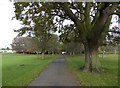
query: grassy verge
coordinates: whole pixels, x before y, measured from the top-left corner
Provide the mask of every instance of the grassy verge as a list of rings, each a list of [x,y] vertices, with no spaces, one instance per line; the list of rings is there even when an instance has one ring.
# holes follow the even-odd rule
[[[16,54],[3,54],[2,57],[2,83],[3,86],[24,86],[26,85],[38,75],[42,70],[56,58],[58,57],[56,56],[49,56],[51,55],[45,56],[45,60],[44,58],[42,61],[41,56],[34,55],[30,55]]]
[[[80,73],[79,68],[83,66],[85,62],[84,55],[80,55],[82,56],[67,56],[66,58],[66,62],[68,65],[68,66],[78,79],[79,80],[81,84],[79,85],[84,86],[118,86],[118,56],[116,55],[105,55],[105,56],[102,60],[102,58],[100,59],[102,67],[103,67],[108,70],[106,71],[108,72],[97,74],[99,73],[89,73],[81,72]],[[113,57],[111,58],[109,60],[109,57]]]

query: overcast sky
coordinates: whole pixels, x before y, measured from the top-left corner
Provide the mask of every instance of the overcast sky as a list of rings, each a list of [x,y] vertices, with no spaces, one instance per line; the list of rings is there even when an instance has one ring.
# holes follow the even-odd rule
[[[18,29],[22,27],[22,25],[20,25],[20,22],[14,19],[15,20],[11,20],[14,15],[15,17],[14,12],[13,3],[12,3],[8,0],[1,0],[0,3],[0,48],[4,48],[9,47],[11,48],[10,44],[12,43],[13,38],[17,36],[17,33],[16,33],[12,30],[17,29]],[[113,24],[116,25],[118,24]]]
[[[20,24],[20,22],[16,20],[11,20],[11,19],[14,15],[14,11],[13,4],[8,0],[1,0],[0,3],[0,48],[12,47],[9,45],[11,44],[13,39],[13,38],[18,34],[14,32],[13,29],[18,29],[22,27]]]

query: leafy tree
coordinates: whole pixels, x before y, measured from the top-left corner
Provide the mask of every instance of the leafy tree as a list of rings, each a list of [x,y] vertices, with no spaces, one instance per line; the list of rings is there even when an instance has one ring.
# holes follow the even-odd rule
[[[9,46],[8,48],[7,46],[6,50],[10,50]]]
[[[106,43],[109,45],[118,46],[120,43],[120,28],[116,26],[115,27],[111,27],[113,28],[109,30],[107,35],[106,36]]]
[[[104,41],[103,42],[100,46],[102,50],[111,51],[113,52],[114,50],[115,54],[116,54],[118,47],[120,43],[119,44],[120,38],[120,30],[116,25],[115,27],[111,27],[113,28],[109,30],[106,36]]]
[[[59,51],[59,46],[58,35],[52,34],[50,40],[49,41],[49,45],[48,43],[49,47],[49,51],[52,52],[53,55],[54,53]]]
[[[109,29],[108,27],[109,27],[112,16],[112,14],[119,14],[118,11],[119,3],[115,2],[108,2],[104,3],[98,2],[58,2],[49,3],[51,2],[26,2],[24,3],[20,2],[16,2],[18,3],[14,3],[15,7],[15,14],[17,19],[21,21],[26,26],[30,26],[33,22],[35,26],[36,25],[41,25],[39,24],[40,22],[42,26],[40,27],[46,27],[46,30],[51,31],[55,31],[57,30],[63,34],[69,26],[70,30],[66,33],[70,34],[72,31],[75,36],[72,37],[83,43],[85,50],[85,65],[83,71],[101,71],[101,68],[100,63],[97,57],[98,50],[99,44],[103,41],[106,34]],[[71,24],[69,25],[64,26],[61,24],[63,24],[65,20],[67,20],[71,21]],[[68,36],[64,36],[62,37],[66,37]]]
[[[44,59],[44,54],[47,50],[48,51],[55,53],[53,52],[58,51],[58,43],[59,45],[58,40],[58,36],[54,34],[49,34],[45,33],[47,34],[42,34],[38,36],[37,35],[38,41],[38,47],[40,52],[41,50],[42,54],[42,59]]]
[[[37,40],[38,39],[27,37],[15,37],[11,45],[13,50],[15,50],[17,52],[25,52],[30,53],[37,52],[38,51],[37,42],[36,44]]]
[[[70,55],[74,55],[83,51],[84,51],[83,48],[82,44],[78,42],[70,41],[72,42],[68,42],[64,44],[64,50],[68,52]]]
[[[12,44],[11,45],[13,50],[15,50],[17,52],[24,52],[24,46],[23,48],[24,43],[22,39],[20,38],[14,38]]]

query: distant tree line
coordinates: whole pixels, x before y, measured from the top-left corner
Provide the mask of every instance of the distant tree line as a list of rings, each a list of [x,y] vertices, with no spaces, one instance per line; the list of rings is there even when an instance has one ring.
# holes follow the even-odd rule
[[[63,51],[67,53],[68,54],[73,55],[77,54],[84,53],[84,48],[82,44],[77,42],[73,42],[65,43],[59,42],[58,37],[57,35],[52,35],[52,37],[48,40],[41,40],[37,38],[33,37],[15,37],[13,40],[11,45],[13,50],[14,50],[18,53],[22,53],[35,54],[43,54],[41,53],[48,54],[61,54],[62,51],[63,53]]]
[[[45,40],[46,39],[43,40],[39,38],[33,37],[22,37],[18,36],[20,37],[15,37],[13,40],[12,44],[11,45],[13,50],[14,50],[19,53],[36,53],[36,54],[44,52],[43,53],[49,52],[48,51],[53,53],[53,52],[57,51],[56,52],[58,51],[58,45],[59,47],[58,43],[59,45],[58,40],[58,36],[56,35],[52,35],[50,39],[48,41],[47,39]]]

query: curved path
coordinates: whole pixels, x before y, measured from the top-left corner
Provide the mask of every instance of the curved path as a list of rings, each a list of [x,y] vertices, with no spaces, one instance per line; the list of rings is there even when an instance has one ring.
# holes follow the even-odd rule
[[[61,56],[58,58],[53,62],[49,65],[48,66],[45,70],[43,70],[37,78],[31,82],[28,86],[78,86],[77,80],[75,78],[68,69],[65,63],[65,61],[64,56]]]

